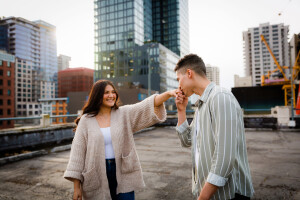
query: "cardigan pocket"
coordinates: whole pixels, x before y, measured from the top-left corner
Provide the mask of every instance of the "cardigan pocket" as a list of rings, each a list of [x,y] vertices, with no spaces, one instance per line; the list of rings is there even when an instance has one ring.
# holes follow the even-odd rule
[[[130,152],[127,156],[124,156],[122,152],[121,165],[121,172],[124,174],[129,173],[140,170],[138,158],[136,153],[134,149],[132,148]]]
[[[98,189],[100,186],[99,175],[98,177],[97,171],[95,167],[92,168],[92,169],[86,172],[82,173],[84,179],[82,185],[82,189],[87,192],[90,191],[92,191]]]

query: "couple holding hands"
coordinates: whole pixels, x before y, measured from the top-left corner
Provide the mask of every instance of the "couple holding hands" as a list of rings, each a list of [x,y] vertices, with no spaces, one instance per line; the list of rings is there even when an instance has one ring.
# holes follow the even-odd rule
[[[248,161],[245,139],[242,109],[231,92],[216,85],[207,79],[205,65],[200,57],[194,54],[189,54],[178,61],[175,70],[180,89],[170,91],[160,94],[153,95],[136,104],[118,107],[118,94],[114,86],[110,81],[100,80],[93,85],[88,101],[83,108],[83,115],[75,120],[77,126],[71,149],[70,158],[64,177],[74,183],[74,189],[73,200],[98,200],[134,200],[134,191],[145,186],[141,168],[132,133],[166,120],[166,112],[164,102],[174,96],[178,113],[178,122],[176,131],[183,147],[191,147],[192,155],[192,191],[196,200],[217,199],[250,199],[254,193]],[[188,124],[186,117],[186,107],[188,103],[188,97],[195,93],[201,97],[195,102],[196,110],[192,123]]]

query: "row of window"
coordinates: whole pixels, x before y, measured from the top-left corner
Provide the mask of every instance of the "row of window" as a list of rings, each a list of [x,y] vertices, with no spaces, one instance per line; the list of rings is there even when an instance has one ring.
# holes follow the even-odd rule
[[[6,113],[7,115],[11,115],[12,114],[11,109],[6,109]],[[4,114],[4,109],[0,109],[0,116],[3,116]]]
[[[34,106],[31,104],[28,105],[29,109],[32,109],[33,107],[37,109],[39,108],[39,105],[35,104]],[[24,109],[28,108],[27,107],[27,105],[23,104],[25,105],[22,105],[18,104],[17,107],[19,109],[23,108]],[[41,106],[40,105],[40,107],[41,107]]]
[[[9,70],[7,70],[7,76],[10,77],[11,75],[11,71]],[[0,76],[3,76],[3,71],[4,70],[0,69]]]
[[[11,96],[11,91],[12,90],[8,89],[6,94],[5,95]],[[2,96],[4,93],[3,89],[0,89],[0,95]]]
[[[11,105],[11,99],[8,99],[7,101],[7,105]],[[3,99],[0,99],[0,105],[3,105]]]

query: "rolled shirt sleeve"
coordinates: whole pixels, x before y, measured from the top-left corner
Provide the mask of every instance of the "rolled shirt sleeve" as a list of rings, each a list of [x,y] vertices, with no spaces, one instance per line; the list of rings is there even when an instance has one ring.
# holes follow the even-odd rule
[[[237,130],[236,130],[238,118],[237,115],[237,111],[235,106],[233,97],[229,94],[225,93],[219,93],[212,99],[211,109],[213,113],[212,116],[213,118],[212,123],[214,123],[214,132],[216,143],[216,147],[214,153],[213,153],[211,169],[207,178],[207,182],[217,186],[221,187],[225,185],[231,172],[232,172],[234,163],[235,161],[236,151],[235,151],[237,143],[236,139],[237,135]]]
[[[187,120],[185,120],[179,127],[177,124],[176,131],[177,133],[181,142],[182,147],[190,147],[191,145],[191,126],[189,125]]]

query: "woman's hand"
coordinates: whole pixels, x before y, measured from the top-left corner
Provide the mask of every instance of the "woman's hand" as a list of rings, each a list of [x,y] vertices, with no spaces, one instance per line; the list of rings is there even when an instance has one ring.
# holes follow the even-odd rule
[[[172,90],[168,91],[168,92],[171,98],[172,97],[176,97],[176,93],[178,89],[176,89]]]
[[[187,104],[188,104],[188,97],[186,97],[182,91],[183,90],[177,89],[176,88],[175,94],[176,92],[176,97],[175,101],[178,111],[183,111],[185,112]]]
[[[154,102],[154,106],[157,107],[161,105],[170,98],[173,97],[177,96],[176,95],[176,90],[170,90],[156,96]]]
[[[74,180],[74,189],[73,200],[82,200],[82,192],[81,185],[79,180]]]

